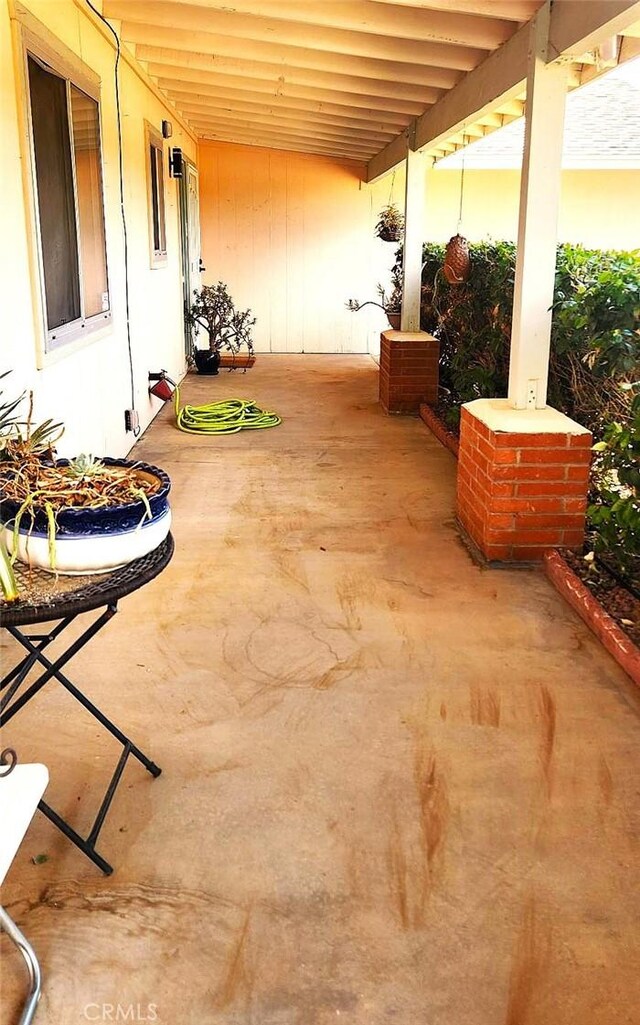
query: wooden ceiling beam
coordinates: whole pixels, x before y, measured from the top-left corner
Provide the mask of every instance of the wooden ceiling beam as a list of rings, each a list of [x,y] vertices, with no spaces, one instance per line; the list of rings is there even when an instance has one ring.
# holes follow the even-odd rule
[[[428,10],[448,11],[481,16],[496,17],[510,21],[523,23],[529,20],[541,5],[542,0],[372,0],[377,3]]]
[[[174,8],[204,8],[208,11],[219,11],[236,18],[244,16],[257,17],[264,21],[286,22],[314,29],[320,27],[384,36],[387,40],[395,38],[428,42],[437,42],[493,50],[506,41],[516,29],[513,21],[503,20],[495,10],[491,15],[479,16],[466,11],[453,12],[433,9],[428,12],[405,5],[400,10],[389,4],[372,5],[368,0],[333,0],[329,3],[316,0],[233,0],[232,8],[228,0],[155,0],[156,3],[169,4]]]
[[[344,142],[365,143],[372,151],[380,146],[382,140],[388,139],[390,135],[372,131],[358,132],[309,120],[262,115],[220,110],[197,104],[190,104],[181,108],[184,115],[191,123],[209,120],[222,125],[230,124],[255,130],[258,134],[264,130],[279,129],[288,130],[310,138],[319,138]]]
[[[397,99],[388,99],[381,96],[341,93],[333,93],[329,90],[316,89],[288,84],[276,87],[270,82],[263,83],[253,79],[250,84],[251,88],[243,88],[249,84],[243,80],[232,80],[228,86],[214,85],[185,77],[181,77],[179,70],[176,78],[164,76],[156,81],[161,90],[173,90],[190,91],[213,95],[231,94],[232,91],[245,93],[246,99],[253,95],[267,95],[273,99],[282,98],[285,102],[292,98],[299,98],[337,107],[341,107],[346,114],[351,110],[356,115],[360,109],[367,111],[386,111],[403,114],[415,115],[424,109],[424,104]]]
[[[229,130],[241,131],[254,138],[259,139],[276,136],[282,139],[298,140],[310,144],[318,141],[326,147],[331,147],[343,151],[350,150],[357,154],[370,153],[375,153],[377,145],[375,141],[369,142],[365,140],[355,139],[347,135],[341,138],[306,131],[302,132],[293,127],[278,125],[273,127],[251,123],[238,118],[236,125],[224,122],[209,114],[192,115],[190,122],[197,131],[204,125],[212,127],[221,134]]]
[[[190,107],[194,104],[209,109],[228,113],[257,114],[267,118],[272,115],[289,119],[309,120],[319,124],[325,124],[355,130],[370,130],[393,136],[403,127],[402,123],[398,124],[397,118],[392,120],[356,118],[329,113],[316,109],[317,105],[309,104],[308,108],[265,102],[244,101],[222,96],[205,96],[176,91],[169,91],[168,96],[179,109]]]
[[[302,145],[310,152],[322,151],[347,156],[353,159],[366,162],[375,151],[375,144],[365,147],[355,147],[339,140],[322,138],[303,134],[281,134],[276,128],[268,134],[240,125],[229,123],[221,124],[215,121],[194,121],[194,127],[199,137],[203,136],[240,141],[244,141],[248,144],[269,147],[276,144],[291,148]]]
[[[281,142],[260,143],[249,141],[240,137],[231,138],[227,137],[222,137],[206,128],[202,128],[198,136],[198,145],[206,145],[207,143],[266,149],[282,152],[327,159],[333,162],[354,164],[357,168],[357,173],[361,177],[367,158],[356,156],[345,155],[342,151],[317,147],[300,142],[299,143]]]
[[[368,168],[368,180],[371,181],[387,172],[401,159],[402,143],[404,137],[405,152],[410,137],[414,148],[434,149],[467,123],[472,123],[512,100],[521,92],[526,81],[527,56],[529,44],[529,26],[525,25],[502,47],[487,58],[475,71],[467,75],[434,106],[416,119],[413,125],[372,159]]]
[[[462,72],[423,65],[407,64],[383,60],[360,59],[328,54],[303,48],[291,48],[287,53],[283,48],[266,44],[258,50],[258,59],[249,59],[241,41],[204,35],[198,42],[201,52],[194,52],[191,33],[172,33],[167,30],[156,30],[154,36],[161,34],[167,45],[151,45],[135,40],[140,33],[140,26],[127,26],[127,32],[131,33],[138,59],[154,63],[202,70],[215,73],[279,79],[284,75],[288,80],[304,84],[356,91],[371,80],[406,84],[412,87],[423,86],[446,90],[454,86],[462,78]],[[221,47],[230,52],[221,54]],[[209,44],[209,53],[205,48]]]
[[[484,137],[484,135],[488,133],[486,127],[478,123],[465,126],[462,137],[468,139],[475,139]]]
[[[512,118],[522,117],[524,115],[525,105],[524,101],[514,98],[499,105],[497,112],[499,115],[508,116]]]
[[[148,74],[156,79],[164,81],[174,80],[193,83],[199,87],[205,85],[215,88],[225,88],[253,90],[259,92],[270,92],[273,96],[296,95],[323,98],[345,106],[367,106],[375,104],[384,109],[397,110],[403,113],[421,113],[441,96],[440,90],[425,88],[413,92],[405,86],[392,88],[388,91],[371,81],[368,88],[351,92],[340,89],[332,89],[328,86],[302,85],[284,78],[276,80],[270,79],[244,78],[240,75],[217,75],[204,71],[194,71],[190,68],[175,68],[165,65],[147,64]]]
[[[410,141],[413,148],[432,150],[462,129],[465,125],[479,120],[486,115],[498,111],[514,117],[523,111],[521,98],[525,89],[531,35],[536,22],[523,26],[499,49],[486,58],[476,69],[468,74],[451,90],[385,147],[368,165],[368,181],[383,175],[400,161]],[[551,8],[547,58],[549,62],[581,52],[635,24],[640,14],[640,0],[593,0],[589,3],[575,4],[567,0],[555,0]]]
[[[567,0],[554,0],[551,10],[548,51],[548,60],[553,62],[558,56],[580,55],[598,45],[611,36],[620,34],[640,19],[640,0],[591,0],[587,3],[576,4]]]
[[[498,129],[503,126],[503,115],[497,112],[490,112],[477,119],[478,123],[492,129]]]
[[[417,148],[435,144],[464,127],[465,123],[473,122],[498,107],[501,113],[522,113],[523,107],[517,96],[522,90],[526,79],[527,57],[529,42],[529,26],[525,25],[510,41],[506,46],[497,51],[481,65],[473,75],[466,76],[459,85],[445,95],[437,105],[438,111],[434,117],[429,110],[416,120],[415,143]]]
[[[192,47],[197,50],[201,49],[199,39],[201,33],[207,32],[219,36],[235,37],[245,41],[269,42],[288,47],[299,47],[302,33],[299,24],[257,17],[246,16],[171,2],[158,3],[153,0],[105,0],[104,13],[109,18],[122,19],[123,38],[128,38],[124,27],[136,23],[144,26],[186,30],[193,34]],[[308,24],[304,30],[304,41],[308,48],[350,56],[398,61],[404,63],[427,64],[467,71],[472,70],[486,55],[486,49],[441,42],[424,42],[419,40],[391,38],[362,32],[353,32]]]
[[[357,93],[383,96],[387,99],[405,99],[417,105],[435,104],[444,91],[428,85],[407,85],[403,82],[383,82],[372,79],[325,75],[317,72],[300,75],[281,67],[279,76],[273,72],[262,75],[244,76],[240,68],[234,75],[231,70],[222,72],[215,64],[208,70],[175,64],[165,64],[161,61],[146,60],[145,65],[156,78],[182,78],[194,82],[206,82],[210,85],[227,84],[239,88],[241,83],[249,90],[254,82],[270,82],[274,91],[284,86],[303,86],[313,89],[317,88],[337,94],[344,92],[350,95]]]
[[[218,141],[233,141],[269,149],[277,145],[281,148],[296,149],[314,153],[321,149],[326,154],[337,155],[365,162],[372,152],[372,147],[362,148],[347,144],[332,143],[324,140],[312,140],[307,137],[285,132],[259,132],[230,126],[226,129],[216,128],[215,122],[206,120],[194,122],[194,128],[199,138],[207,138]]]
[[[238,103],[241,107],[244,103],[267,105],[274,110],[285,109],[314,112],[320,112],[336,116],[340,119],[356,115],[359,121],[369,121],[378,122],[390,116],[394,121],[398,118],[405,120],[397,128],[398,132],[411,120],[410,115],[399,115],[371,108],[359,108],[355,110],[350,106],[343,106],[322,101],[302,99],[296,97],[280,96],[274,97],[264,93],[232,89],[200,89],[195,85],[189,83],[173,88],[163,87],[163,95],[176,97],[182,102],[194,99],[198,102],[222,103],[232,105]]]

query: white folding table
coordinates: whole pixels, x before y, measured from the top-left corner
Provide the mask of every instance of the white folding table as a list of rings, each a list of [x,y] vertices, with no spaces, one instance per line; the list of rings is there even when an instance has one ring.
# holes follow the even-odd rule
[[[7,772],[6,764],[0,767],[0,886],[3,881],[20,846],[48,783],[48,769],[42,764],[16,764]],[[20,1025],[29,1025],[34,1016],[41,992],[41,972],[35,952],[23,934],[0,904],[0,926],[19,949],[26,963],[30,980],[30,988],[20,1019]]]

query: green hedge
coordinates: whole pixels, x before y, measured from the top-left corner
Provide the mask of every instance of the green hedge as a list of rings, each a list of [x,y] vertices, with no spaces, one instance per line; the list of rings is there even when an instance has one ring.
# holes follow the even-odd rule
[[[558,246],[553,308],[548,402],[590,429],[596,441],[590,519],[595,532],[594,543],[613,557],[619,567],[637,576],[637,558],[640,554],[640,381],[640,253],[602,251],[564,244]],[[499,241],[470,244],[471,270],[469,280],[461,286],[449,286],[442,272],[444,245],[428,243],[423,248],[422,305],[421,316],[423,328],[441,339],[441,410],[452,427],[458,422],[460,405],[475,398],[506,395],[507,391],[515,264],[515,244]],[[402,256],[398,250],[393,281],[399,284]]]

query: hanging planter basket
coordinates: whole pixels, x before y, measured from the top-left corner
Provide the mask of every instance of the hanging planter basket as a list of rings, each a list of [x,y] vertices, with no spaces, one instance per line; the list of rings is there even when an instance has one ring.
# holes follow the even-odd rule
[[[471,267],[470,260],[468,242],[463,236],[457,234],[449,240],[446,249],[443,271],[446,279],[449,284],[454,286],[462,284],[468,279]]]
[[[397,205],[393,203],[390,203],[380,211],[379,219],[376,225],[375,232],[376,236],[385,241],[392,242],[398,242],[402,240],[405,220]]]
[[[388,228],[384,227],[377,230],[377,237],[384,241],[391,242],[398,242],[402,240],[403,232],[401,228]]]

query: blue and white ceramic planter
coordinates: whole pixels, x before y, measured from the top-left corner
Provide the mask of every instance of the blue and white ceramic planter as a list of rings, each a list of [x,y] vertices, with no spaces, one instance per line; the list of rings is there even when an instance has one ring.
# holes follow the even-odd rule
[[[134,467],[140,476],[149,480],[160,480],[161,488],[148,499],[152,515],[149,520],[147,506],[141,500],[122,505],[95,509],[71,507],[59,511],[56,517],[55,567],[51,566],[50,558],[48,525],[44,512],[38,511],[33,519],[29,513],[25,514],[19,528],[17,557],[24,562],[40,568],[65,574],[93,574],[109,572],[151,552],[165,539],[170,530],[171,514],[168,499],[171,483],[167,474],[157,467],[134,461],[103,459],[104,463],[111,466]],[[14,541],[13,522],[18,510],[15,503],[3,501],[2,506],[6,543],[12,553]]]

